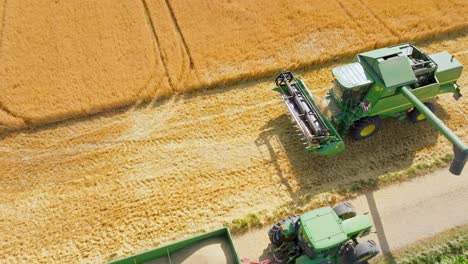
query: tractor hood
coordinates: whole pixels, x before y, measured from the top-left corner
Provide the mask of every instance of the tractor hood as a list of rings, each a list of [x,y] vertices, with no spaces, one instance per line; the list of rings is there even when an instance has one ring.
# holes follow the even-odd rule
[[[341,225],[341,221],[331,207],[325,207],[310,211],[301,216],[300,218],[304,232],[306,237],[306,241],[310,242],[315,249],[319,252],[335,247],[345,242],[348,238]]]
[[[366,215],[360,215],[353,217],[343,221],[342,224],[343,231],[347,234],[348,237],[352,237],[361,233],[368,231],[372,228],[372,224],[368,216]]]

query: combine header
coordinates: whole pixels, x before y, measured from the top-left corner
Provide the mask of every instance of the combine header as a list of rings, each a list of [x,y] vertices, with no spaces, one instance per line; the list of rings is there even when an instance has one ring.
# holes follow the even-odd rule
[[[302,80],[293,77],[292,72],[282,72],[276,79],[277,90],[281,92],[283,98],[289,110],[302,131],[307,144],[306,149],[309,151],[317,151],[322,155],[331,155],[340,152],[344,150],[344,144],[342,139],[329,120],[323,116],[317,107],[311,95]]]
[[[413,123],[428,120],[454,145],[454,159],[449,170],[456,175],[460,175],[466,162],[468,149],[464,142],[459,138],[438,118],[433,113],[434,107],[430,101],[439,94],[452,92],[457,101],[461,96],[459,87],[456,83],[462,72],[463,66],[460,62],[447,52],[443,52],[431,55],[426,54],[411,44],[403,44],[362,53],[357,55],[353,63],[334,68],[332,72],[334,78],[332,87],[319,103],[314,98],[302,80],[293,76],[292,72],[282,71],[277,78],[275,90],[280,92],[289,110],[302,132],[307,151],[316,153],[320,155],[332,155],[344,151],[343,135],[349,132],[353,138],[359,140],[367,138],[377,133],[382,123],[382,119],[393,117],[400,119],[409,118]]]

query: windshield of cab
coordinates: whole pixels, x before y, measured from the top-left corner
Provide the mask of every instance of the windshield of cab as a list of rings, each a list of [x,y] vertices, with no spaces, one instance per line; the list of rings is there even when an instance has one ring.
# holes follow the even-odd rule
[[[341,87],[338,85],[338,81],[336,79],[332,81],[332,86],[333,92],[335,95],[337,100],[338,99],[340,101],[343,95],[343,91]]]
[[[337,80],[333,80],[333,92],[337,101],[343,104],[348,103],[357,103],[361,101],[363,97],[367,92],[370,86],[370,85],[365,86],[361,86],[355,87],[351,89],[346,89],[342,87],[338,84]],[[352,102],[347,102],[350,101]]]

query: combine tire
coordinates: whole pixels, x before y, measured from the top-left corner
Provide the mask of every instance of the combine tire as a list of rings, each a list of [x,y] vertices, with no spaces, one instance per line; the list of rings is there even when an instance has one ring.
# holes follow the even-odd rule
[[[372,117],[366,117],[356,121],[351,129],[351,135],[354,139],[359,140],[361,140],[372,136],[377,133],[377,132],[381,126],[382,122],[382,121],[378,116],[374,116]]]
[[[353,264],[363,264],[368,263],[368,260],[372,258],[378,254],[379,253],[379,249],[377,245],[374,241],[370,240],[369,241],[362,243],[357,244],[354,248],[354,255]]]
[[[299,219],[299,215],[294,215],[296,216],[291,216],[287,218],[280,221],[271,227],[268,233],[269,238],[271,243],[272,244],[276,246],[280,246],[283,242],[284,237],[281,236],[281,229],[280,229],[282,224],[288,221],[292,221],[295,222]]]
[[[409,116],[410,120],[414,123],[422,122],[427,120],[426,118],[418,109],[414,108],[409,114]],[[434,111],[434,105],[431,103],[428,102],[424,103],[424,105],[429,108],[433,113]]]
[[[354,208],[352,204],[348,202],[344,202],[346,203],[341,203],[335,206],[333,209],[340,219],[345,220],[353,217],[356,216],[356,213]]]

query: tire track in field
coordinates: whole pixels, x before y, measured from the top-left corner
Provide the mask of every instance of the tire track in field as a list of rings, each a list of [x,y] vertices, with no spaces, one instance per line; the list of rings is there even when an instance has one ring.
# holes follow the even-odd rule
[[[184,48],[189,59],[190,68],[193,69],[194,67],[193,58],[191,53],[184,36],[180,27],[177,19],[175,15],[175,13],[169,0],[164,0],[166,5],[168,8],[173,22],[182,41],[183,45]]]
[[[181,55],[182,60],[178,80],[179,81],[178,86],[178,90],[183,89],[182,85],[183,86],[186,79],[189,78],[191,70],[194,70],[194,65],[192,55],[187,43],[184,35],[181,29],[173,8],[169,0],[164,0],[164,5],[169,13],[170,17],[172,23],[175,28],[175,34],[178,39],[177,41]]]
[[[346,8],[340,0],[335,0],[335,1],[349,18],[350,18],[357,29],[359,29],[359,33],[362,37],[363,36],[365,35],[361,27],[357,21],[357,20],[353,15],[351,11]]]
[[[174,87],[174,83],[169,73],[166,59],[163,53],[163,51],[161,47],[159,38],[153,21],[147,4],[146,0],[141,0],[141,1],[143,5],[145,15],[147,19],[147,24],[148,24],[150,28],[155,41],[155,51],[154,51],[156,54],[156,48],[158,51],[159,57],[164,67],[166,77],[168,78],[169,84],[173,92],[175,92]],[[152,80],[153,76],[151,76]]]
[[[402,37],[402,35],[398,32],[394,30],[382,19],[370,8],[362,1],[364,0],[356,0],[366,9],[367,9],[372,16],[387,30],[399,39],[403,38]]]

